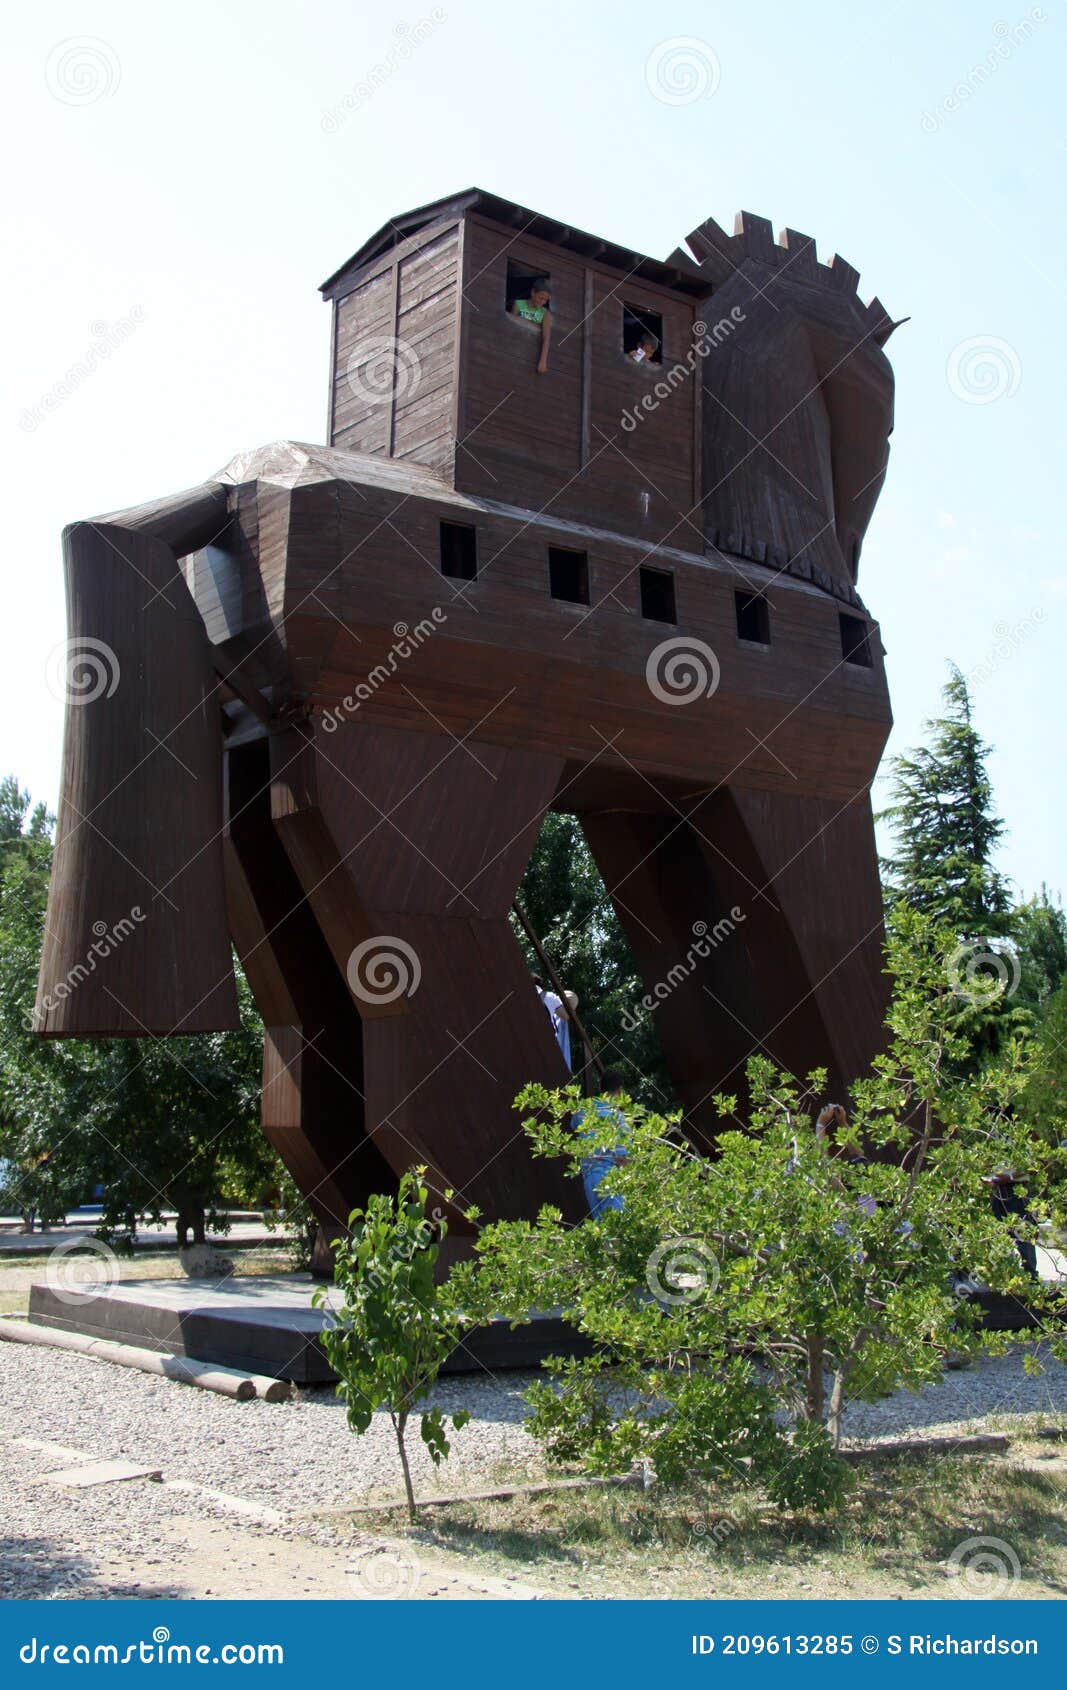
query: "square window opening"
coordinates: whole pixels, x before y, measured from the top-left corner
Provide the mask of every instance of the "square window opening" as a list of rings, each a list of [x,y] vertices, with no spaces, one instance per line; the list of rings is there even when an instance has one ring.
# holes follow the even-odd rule
[[[871,667],[873,662],[869,634],[869,626],[863,619],[841,612],[839,620],[842,656],[846,662],[858,666]]]
[[[635,362],[662,365],[663,327],[662,315],[624,302],[622,309],[622,351]]]
[[[770,608],[768,602],[762,595],[739,592],[735,592],[735,611],[738,638],[742,641],[770,645]]]
[[[550,293],[551,277],[549,272],[538,269],[528,262],[508,259],[507,263],[505,305],[507,312],[512,313],[513,307],[518,300],[528,301],[537,284]]]
[[[644,618],[665,623],[676,623],[675,588],[673,575],[668,572],[648,567],[641,567],[639,572],[641,613]]]
[[[477,535],[474,526],[442,521],[440,525],[440,565],[442,574],[449,578],[471,581],[477,578]]]
[[[548,547],[550,591],[553,598],[567,602],[586,605],[590,604],[587,553],[556,547]]]

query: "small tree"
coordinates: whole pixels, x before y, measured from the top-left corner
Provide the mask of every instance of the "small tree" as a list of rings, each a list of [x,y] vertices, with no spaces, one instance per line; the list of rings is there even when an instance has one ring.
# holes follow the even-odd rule
[[[242,1025],[234,1031],[176,1037],[97,1041],[90,1049],[101,1070],[86,1125],[95,1129],[94,1151],[99,1178],[104,1187],[103,1234],[132,1235],[141,1216],[158,1221],[166,1208],[175,1210],[178,1245],[204,1242],[207,1230],[225,1229],[224,1200],[246,1202],[261,1189],[273,1166],[273,1155],[260,1127],[262,1027],[246,980],[239,966],[235,970]]]
[[[16,776],[8,775],[0,778],[0,847],[15,841],[22,845],[28,840],[49,841],[55,819],[40,802],[31,808],[32,800],[29,792],[21,789]]]
[[[218,1225],[217,1204],[222,1196],[242,1198],[260,1185],[274,1162],[259,1125],[262,1026],[242,971],[236,969],[242,1027],[232,1032],[163,1039],[43,1039],[32,1028],[52,850],[49,832],[52,818],[8,777],[0,781],[0,1203],[47,1224],[84,1200],[98,1183],[105,1187],[101,1234],[132,1236],[141,1214],[157,1219],[166,1206],[177,1210],[179,1243],[203,1240],[208,1216]]]
[[[953,663],[942,695],[943,715],[925,722],[929,743],[892,759],[889,765],[891,802],[882,814],[893,824],[896,852],[885,861],[890,901],[899,901],[966,936],[1004,935],[1008,929],[1009,894],[1005,880],[993,866],[993,856],[1006,828],[995,812],[992,787],[986,765],[991,750],[976,731],[967,680]]]
[[[335,1307],[325,1286],[313,1293],[313,1304],[330,1315],[320,1339],[338,1379],[337,1392],[346,1401],[348,1425],[358,1435],[366,1432],[378,1408],[387,1410],[396,1440],[411,1521],[416,1520],[416,1505],[406,1444],[406,1432],[410,1419],[469,1324],[449,1287],[438,1284],[434,1274],[446,1223],[440,1215],[427,1216],[423,1167],[403,1174],[396,1197],[375,1194],[365,1208],[351,1211],[348,1235],[334,1241],[336,1287],[342,1292],[342,1304]],[[445,1417],[437,1407],[420,1412],[420,1434],[436,1467],[450,1454]],[[470,1418],[468,1411],[451,1415],[452,1428],[459,1430]]]
[[[749,1065],[752,1110],[746,1131],[723,1130],[710,1160],[696,1155],[680,1137],[679,1122],[628,1104],[629,1154],[600,1187],[621,1195],[623,1207],[569,1229],[551,1208],[531,1222],[499,1222],[481,1234],[478,1267],[458,1269],[470,1307],[522,1322],[532,1309],[556,1305],[593,1347],[592,1355],[551,1364],[552,1381],[532,1388],[530,1428],[557,1461],[581,1461],[594,1472],[618,1472],[643,1456],[663,1479],[707,1476],[762,1483],[780,1506],[832,1506],[847,1474],[836,1453],[849,1401],[920,1386],[939,1376],[945,1350],[1003,1349],[1005,1337],[977,1330],[978,1312],[955,1296],[953,1278],[964,1273],[1026,1298],[1039,1315],[1049,1308],[1049,1294],[1026,1280],[1012,1230],[993,1217],[984,1180],[1001,1168],[1027,1170],[1037,1191],[1034,1215],[1055,1214],[1056,1158],[1015,1113],[1026,1071],[1017,1045],[976,1083],[958,1078],[966,1050],[947,977],[956,935],[902,909],[892,927],[888,957],[895,979],[887,1049],[856,1094],[855,1146],[817,1142],[812,1119],[823,1076],[804,1086],[760,1059]],[[618,1123],[594,1116],[575,1129],[576,1088],[552,1093],[534,1085],[518,1099],[536,1154],[565,1157],[575,1174],[584,1155],[617,1142]],[[718,1100],[724,1115],[735,1111],[734,1098]],[[1015,1228],[1033,1234],[1034,1222],[1019,1218]]]
[[[286,1255],[290,1271],[305,1272],[311,1269],[319,1227],[319,1220],[313,1208],[276,1152],[264,1183],[269,1195],[263,1211],[264,1223],[272,1233],[282,1228],[290,1234]]]
[[[72,1046],[39,1038],[30,1031],[51,860],[50,817],[40,804],[31,811],[29,796],[10,775],[0,781],[0,1212],[22,1214],[26,1231],[61,1220],[68,1209],[84,1201],[92,1182],[83,1129],[92,1089],[87,1067]]]
[[[1041,893],[1016,907],[1011,916],[1011,933],[1018,953],[1020,972],[1017,1002],[1039,1021],[1050,1000],[1067,975],[1067,919],[1060,899],[1051,897],[1047,886],[1042,886]]]
[[[1020,950],[1007,882],[993,862],[1006,828],[995,809],[992,785],[986,765],[991,751],[976,729],[967,679],[950,663],[941,715],[925,723],[928,743],[889,761],[890,803],[882,814],[893,826],[894,852],[883,863],[887,902],[909,907],[957,935],[955,1011],[957,1025],[968,1034],[966,1065],[973,1073],[1013,1035],[1027,1030],[1032,1016],[1019,994]]]
[[[1028,1118],[1039,1133],[1050,1145],[1067,1141],[1067,976],[1062,983],[1047,1001],[1030,1053],[1030,1068],[1024,1103]]]

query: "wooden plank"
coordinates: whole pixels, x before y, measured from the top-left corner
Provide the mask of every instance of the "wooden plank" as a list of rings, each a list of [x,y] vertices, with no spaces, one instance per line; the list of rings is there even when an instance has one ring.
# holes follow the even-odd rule
[[[327,439],[332,445],[334,438],[335,395],[337,367],[338,323],[338,310],[337,301],[332,301],[330,308],[331,321],[330,338],[330,368],[327,411]]]
[[[582,335],[582,378],[580,463],[583,470],[589,464],[591,452],[591,417],[593,334],[592,317],[595,301],[594,277],[592,271],[587,267],[584,274],[583,320]]]

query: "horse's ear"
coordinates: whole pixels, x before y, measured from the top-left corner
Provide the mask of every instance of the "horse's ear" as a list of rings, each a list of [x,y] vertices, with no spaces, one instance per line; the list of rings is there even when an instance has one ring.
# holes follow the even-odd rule
[[[210,644],[176,559],[226,521],[225,490],[211,484],[188,496],[99,521],[74,524],[64,535],[69,637],[54,665],[67,702],[58,826],[34,1021],[37,1032],[59,1036],[193,1033],[237,1027],[239,1020],[225,905],[222,834],[221,722]]]

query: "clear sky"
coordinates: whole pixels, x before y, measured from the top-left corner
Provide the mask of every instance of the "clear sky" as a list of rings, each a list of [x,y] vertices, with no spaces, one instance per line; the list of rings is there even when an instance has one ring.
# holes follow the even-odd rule
[[[496,0],[283,4],[278,0],[193,0],[168,8],[131,2],[23,7],[5,16],[3,311],[8,481],[0,767],[55,804],[63,709],[48,687],[48,657],[65,632],[59,541],[62,524],[197,483],[241,451],[276,438],[324,439],[329,323],[316,286],[390,215],[472,184],[660,257],[710,214],[727,227],[742,207],[814,236],[823,260],[839,249],[896,318],[911,316],[887,346],[897,374],[897,425],[888,481],[864,547],[859,588],[882,625],[896,722],[891,751],[915,743],[953,659],[972,676],[978,726],[992,743],[996,800],[1011,829],[1000,862],[1023,893],[1067,886],[1060,748],[1067,571],[1063,553],[1064,367],[1064,10],[1058,5],[905,2],[863,7],[837,0],[505,5]],[[59,398],[56,387],[78,362],[91,374]]]

